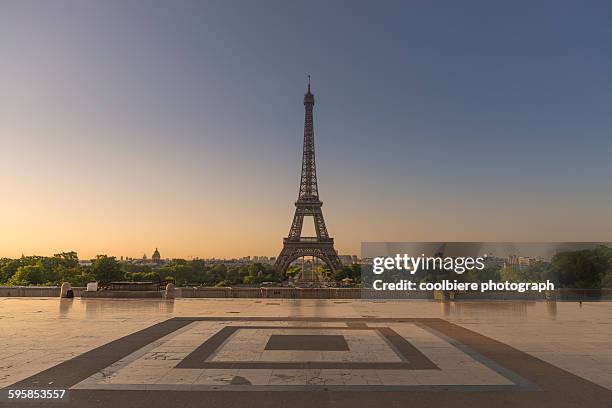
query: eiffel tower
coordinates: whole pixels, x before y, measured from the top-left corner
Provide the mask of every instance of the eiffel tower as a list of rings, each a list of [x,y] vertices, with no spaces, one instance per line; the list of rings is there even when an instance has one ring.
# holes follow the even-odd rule
[[[296,208],[293,220],[288,236],[283,241],[283,248],[275,263],[276,270],[284,275],[292,262],[301,257],[312,256],[320,259],[334,272],[342,269],[342,264],[333,246],[333,239],[329,235],[326,227],[321,208],[323,204],[319,198],[316,173],[313,121],[314,96],[311,92],[310,83],[310,76],[308,76],[308,90],[304,97],[305,117],[303,151],[301,178],[298,199],[295,203]],[[301,237],[303,222],[306,216],[313,218],[317,237]]]

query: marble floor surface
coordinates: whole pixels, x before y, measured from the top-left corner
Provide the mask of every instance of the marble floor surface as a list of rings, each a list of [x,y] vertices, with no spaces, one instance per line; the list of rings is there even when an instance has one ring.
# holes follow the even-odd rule
[[[140,300],[94,300],[43,298],[0,298],[0,389],[88,351],[174,317],[223,318],[217,321],[195,320],[80,382],[75,389],[141,384],[152,388],[190,385],[213,386],[239,380],[251,385],[362,385],[366,384],[411,385],[455,384],[462,385],[503,385],[511,382],[493,368],[457,347],[447,338],[433,334],[416,322],[378,323],[374,319],[396,318],[441,319],[505,344],[612,391],[612,302],[606,302],[459,302],[340,300],[228,299],[178,299],[174,301]],[[380,369],[375,363],[401,363],[404,358],[376,329],[384,326],[411,342],[418,351],[438,367],[435,371],[413,367],[407,370]],[[200,364],[212,364],[195,368],[176,368],[177,361],[187,358],[199,345],[227,325],[241,325]],[[358,364],[344,370],[322,369],[316,366],[293,369],[273,364],[299,364],[301,362]],[[334,323],[324,319],[373,318],[368,330],[356,330],[344,322]],[[322,341],[322,350],[307,350],[292,344],[305,336]],[[327,349],[326,341],[342,337],[352,351]],[[277,349],[265,349],[273,336],[288,336],[288,345]],[[266,317],[280,319],[272,322],[245,321],[240,319]],[[253,362],[263,364],[261,370],[240,364]],[[229,368],[215,368],[215,364],[225,367],[224,363],[236,365]],[[295,319],[285,323],[282,318]]]

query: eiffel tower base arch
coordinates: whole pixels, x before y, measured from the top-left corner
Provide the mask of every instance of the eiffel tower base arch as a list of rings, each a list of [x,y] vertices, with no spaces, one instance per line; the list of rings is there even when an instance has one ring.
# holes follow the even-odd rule
[[[282,276],[286,276],[287,270],[293,261],[301,257],[316,257],[325,263],[333,273],[342,270],[342,264],[338,256],[333,247],[333,239],[329,242],[312,242],[290,241],[285,238],[283,248],[275,263],[275,268]]]

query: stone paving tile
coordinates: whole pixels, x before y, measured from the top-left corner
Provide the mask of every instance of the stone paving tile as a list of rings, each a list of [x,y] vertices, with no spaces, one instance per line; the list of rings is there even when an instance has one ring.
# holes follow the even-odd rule
[[[203,370],[199,369],[171,369],[162,376],[157,380],[153,383],[160,384],[194,384],[198,378],[202,375]]]
[[[306,383],[308,378],[308,374],[307,370],[272,370],[270,376],[269,385],[302,385]]]
[[[201,369],[199,375],[194,382],[194,384],[226,385],[229,385],[236,375],[238,375],[239,370],[213,369]]]

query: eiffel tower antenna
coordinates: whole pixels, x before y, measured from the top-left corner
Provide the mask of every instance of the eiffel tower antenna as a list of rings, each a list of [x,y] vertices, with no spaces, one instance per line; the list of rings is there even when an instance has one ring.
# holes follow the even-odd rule
[[[333,239],[329,235],[326,227],[321,208],[323,204],[319,197],[316,170],[313,120],[314,96],[311,92],[310,75],[308,75],[308,87],[307,92],[304,96],[305,117],[302,168],[298,198],[295,204],[296,210],[288,235],[283,241],[283,248],[275,263],[276,268],[283,276],[292,262],[300,257],[311,256],[321,259],[334,273],[342,269],[342,264],[333,246]],[[314,222],[316,237],[301,237],[304,217],[312,217]]]

